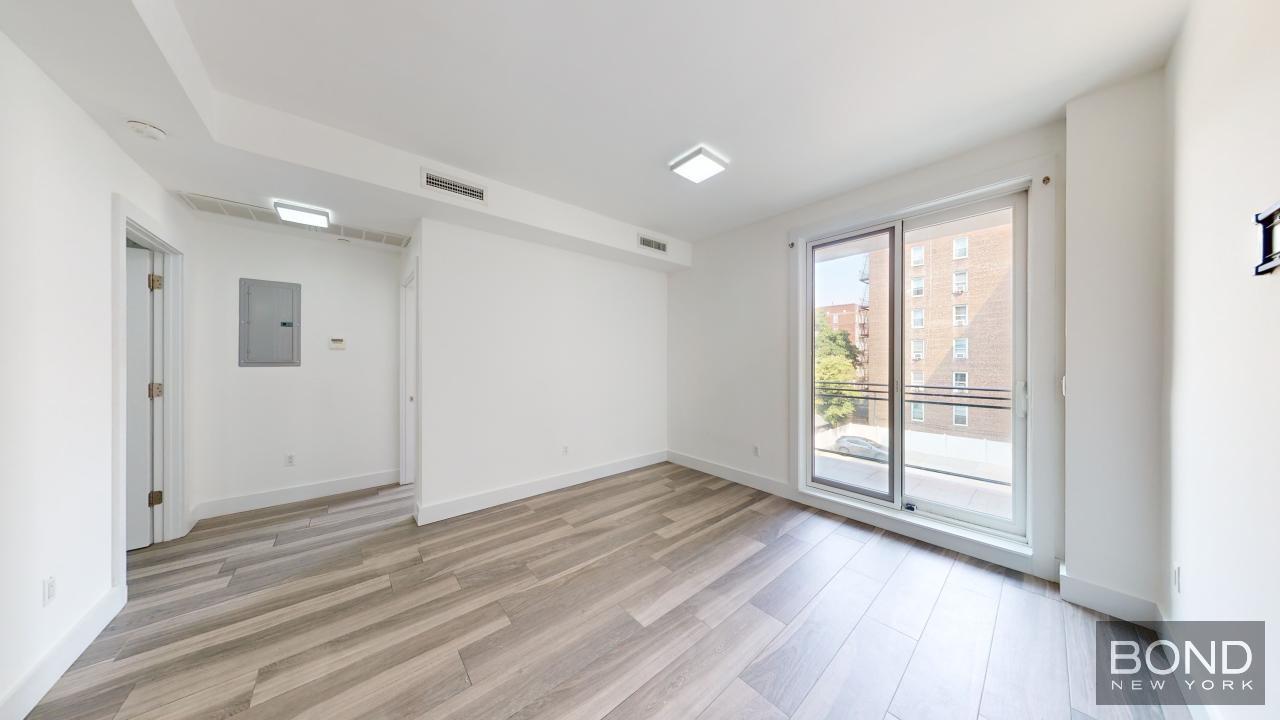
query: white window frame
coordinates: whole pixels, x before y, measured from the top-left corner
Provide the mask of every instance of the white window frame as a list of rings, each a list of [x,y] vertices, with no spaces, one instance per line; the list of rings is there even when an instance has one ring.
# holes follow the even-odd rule
[[[925,276],[913,276],[911,279],[911,297],[923,297],[925,293]]]
[[[953,271],[953,294],[958,294],[967,293],[969,288],[968,270]]]
[[[911,340],[911,359],[914,361],[923,361],[926,350],[926,344],[924,339],[917,338]],[[916,350],[917,344],[920,349]]]
[[[952,386],[957,389],[968,389],[968,371],[953,371]]]
[[[923,423],[925,420],[925,410],[923,402],[909,402],[910,410],[909,416],[912,422],[917,423]]]
[[[968,326],[969,322],[968,303],[962,303],[953,305],[953,327],[964,327]]]
[[[919,386],[924,384],[924,372],[920,370],[911,370],[911,384],[914,386]]]
[[[922,267],[925,263],[925,244],[918,244],[910,247],[911,267]]]
[[[913,308],[911,311],[911,327],[914,329],[923,329],[925,325],[925,312],[924,308]]]
[[[791,257],[793,284],[789,314],[792,331],[792,397],[793,459],[797,471],[791,476],[802,501],[818,506],[847,505],[844,514],[961,552],[999,556],[1002,564],[1049,576],[1058,565],[1053,556],[1054,541],[1061,533],[1061,470],[1052,460],[1061,455],[1061,402],[1038,403],[1039,424],[1027,421],[1027,387],[1052,399],[1057,385],[1057,362],[1063,352],[1061,306],[1055,290],[1062,241],[1059,220],[1061,161],[1050,153],[1035,158],[968,175],[966,184],[954,181],[931,185],[929,192],[906,193],[900,212],[885,214],[883,205],[861,214],[856,209],[807,228],[794,228],[788,233],[796,251]],[[1013,508],[1016,528],[1001,531],[984,521],[974,524],[962,518],[937,516],[924,506],[913,511],[808,485],[813,454],[803,449],[812,447],[812,277],[809,250],[811,245],[879,227],[901,227],[902,222],[885,219],[920,217],[1007,196],[1019,192],[1023,209],[1016,213],[1014,299],[1014,354],[1015,438],[1023,433],[1025,447],[1015,447],[1015,476],[1023,476],[1023,485],[1015,481]],[[899,352],[898,363],[908,361],[902,345],[901,289],[890,289],[894,302],[888,339]],[[897,234],[897,258],[891,258],[890,283],[903,283],[902,234]],[[903,392],[889,377],[890,394]],[[977,190],[966,189],[977,181],[986,183]]]
[[[968,427],[969,423],[969,407],[961,405],[953,405],[952,410],[953,416],[952,421],[952,425],[958,427]]]
[[[969,245],[970,239],[966,234],[953,239],[953,259],[967,259],[969,256]]]
[[[952,348],[952,355],[953,359],[961,360],[965,360],[969,359],[970,352],[969,341],[969,337],[959,337],[953,339]],[[964,346],[963,353],[958,349],[962,342]]]

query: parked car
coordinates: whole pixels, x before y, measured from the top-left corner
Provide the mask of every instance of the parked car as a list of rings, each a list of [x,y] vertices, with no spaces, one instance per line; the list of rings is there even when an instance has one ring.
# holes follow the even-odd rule
[[[844,455],[885,463],[889,461],[889,455],[886,447],[872,440],[857,436],[842,436],[837,439],[836,446],[837,452]]]

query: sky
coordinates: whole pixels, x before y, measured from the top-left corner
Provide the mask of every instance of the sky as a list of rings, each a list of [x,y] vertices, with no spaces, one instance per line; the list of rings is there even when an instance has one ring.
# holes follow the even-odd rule
[[[816,263],[814,270],[814,285],[815,307],[821,307],[840,304],[865,303],[867,295],[868,285],[860,281],[859,277],[869,261],[870,254],[855,254],[840,258]]]

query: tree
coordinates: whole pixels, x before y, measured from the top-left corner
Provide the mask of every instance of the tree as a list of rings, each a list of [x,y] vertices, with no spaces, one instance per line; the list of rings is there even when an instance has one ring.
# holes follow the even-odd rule
[[[815,324],[814,359],[814,382],[819,385],[818,395],[815,399],[816,410],[830,427],[835,428],[848,422],[855,414],[855,399],[862,394],[849,386],[825,384],[851,382],[855,380],[855,369],[861,362],[860,353],[851,341],[847,331],[833,328],[825,313],[817,312]]]

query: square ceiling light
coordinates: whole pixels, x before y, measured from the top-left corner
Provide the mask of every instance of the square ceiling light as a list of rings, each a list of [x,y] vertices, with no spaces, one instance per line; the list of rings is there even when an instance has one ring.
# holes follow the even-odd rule
[[[328,211],[323,209],[306,207],[288,203],[275,202],[274,207],[282,221],[322,228],[327,228],[330,223],[330,216]]]
[[[695,183],[700,183],[718,174],[727,168],[727,162],[717,156],[704,146],[700,145],[671,164],[670,170]]]

